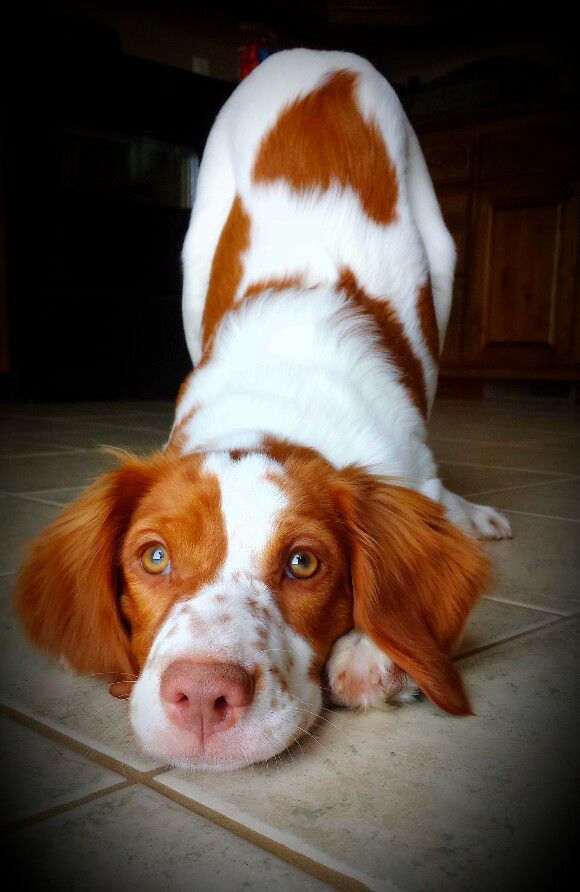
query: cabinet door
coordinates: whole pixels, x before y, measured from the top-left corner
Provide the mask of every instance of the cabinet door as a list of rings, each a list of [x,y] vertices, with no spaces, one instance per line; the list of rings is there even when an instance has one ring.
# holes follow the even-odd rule
[[[572,186],[538,177],[533,181],[526,179],[497,182],[479,194],[473,249],[471,255],[473,272],[466,311],[466,335],[463,359],[473,364],[489,366],[506,370],[549,369],[568,365],[571,359],[574,279],[577,247],[578,201]]]

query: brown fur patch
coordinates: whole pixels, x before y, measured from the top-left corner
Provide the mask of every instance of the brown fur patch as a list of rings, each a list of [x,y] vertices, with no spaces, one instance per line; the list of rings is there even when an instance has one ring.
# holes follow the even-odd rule
[[[342,270],[338,285],[345,293],[355,306],[366,315],[371,317],[380,335],[383,346],[399,370],[401,381],[421,414],[426,418],[428,409],[426,389],[422,364],[414,352],[403,326],[387,298],[372,298],[360,287],[352,271],[346,268]]]
[[[315,189],[328,190],[334,184],[352,188],[358,196],[366,213],[374,222],[387,225],[395,219],[398,196],[398,183],[395,169],[377,124],[363,117],[356,98],[357,73],[347,70],[339,70],[330,74],[321,85],[284,108],[273,127],[263,138],[252,172],[254,183],[285,180],[297,191],[304,192]]]
[[[432,291],[430,281],[419,290],[417,306],[419,320],[424,341],[434,361],[438,363],[440,350],[440,344],[438,327],[434,308]]]
[[[236,195],[221,234],[212,263],[209,284],[205,302],[202,323],[202,345],[205,352],[217,327],[225,315],[233,306],[243,275],[243,255],[249,247],[250,241],[251,220],[245,209],[240,197]]]
[[[285,275],[287,276],[271,277],[250,284],[246,289],[244,293],[245,298],[255,297],[267,291],[274,291],[278,292],[293,288],[300,288],[303,284],[303,279],[301,275]]]
[[[489,578],[489,565],[478,544],[446,519],[444,507],[412,490],[397,486],[353,467],[341,473],[342,481],[336,490],[351,537],[355,628],[364,632],[405,671],[436,704],[452,714],[470,714],[471,708],[458,671],[451,660],[451,654],[471,609],[484,590]]]
[[[121,467],[102,476],[82,496],[66,508],[32,546],[20,574],[18,584],[18,608],[27,632],[35,643],[58,656],[63,655],[77,671],[91,673],[120,672],[134,677],[145,661],[158,630],[177,601],[190,597],[213,577],[225,558],[227,544],[220,504],[220,491],[217,478],[201,473],[201,457],[156,454],[145,460],[125,456]],[[172,573],[156,575],[146,573],[139,560],[146,544],[163,540],[171,555]]]
[[[221,508],[221,494],[217,477],[203,472],[201,455],[188,455],[176,461],[171,473],[165,476],[142,500],[137,508],[122,550],[122,563],[126,586],[124,597],[124,608],[133,630],[131,645],[140,666],[144,664],[151,643],[175,602],[193,597],[201,588],[212,580],[223,563],[227,550],[227,538]],[[152,531],[165,542],[171,556],[172,570],[170,574],[156,576],[143,573],[138,556],[144,539],[151,539]],[[206,619],[192,615],[190,621],[192,635],[203,633],[207,628]]]
[[[278,681],[281,688],[284,693],[288,690],[288,682],[286,678],[282,673],[277,667],[271,667],[270,670],[271,674],[275,676]]]

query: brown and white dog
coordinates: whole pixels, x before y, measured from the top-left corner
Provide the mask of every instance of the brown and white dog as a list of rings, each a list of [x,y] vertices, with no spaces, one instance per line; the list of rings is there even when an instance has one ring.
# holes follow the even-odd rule
[[[449,314],[455,256],[417,140],[392,89],[369,63],[351,54],[295,50],[272,56],[238,87],[217,117],[205,150],[191,222],[184,248],[184,324],[194,369],[181,387],[172,434],[164,451],[145,460],[127,456],[71,506],[35,542],[19,577],[18,608],[30,638],[81,672],[120,673],[130,680],[131,722],[145,750],[171,763],[214,769],[238,767],[280,753],[312,725],[321,707],[323,689],[335,703],[353,707],[410,700],[418,688],[450,714],[469,714],[470,705],[451,655],[469,612],[487,582],[487,564],[472,536],[499,538],[509,535],[509,523],[490,508],[473,505],[444,490],[426,440],[426,424],[436,387],[438,357]]]

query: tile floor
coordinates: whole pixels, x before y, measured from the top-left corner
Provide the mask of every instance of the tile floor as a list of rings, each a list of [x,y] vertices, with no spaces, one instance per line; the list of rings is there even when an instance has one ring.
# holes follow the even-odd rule
[[[571,842],[574,767],[577,763],[580,614],[580,412],[551,405],[441,401],[434,414],[431,439],[446,483],[461,494],[500,507],[511,518],[515,539],[486,546],[497,570],[491,590],[471,616],[459,658],[478,715],[467,720],[447,717],[425,700],[401,709],[363,713],[326,711],[310,738],[270,763],[226,775],[188,774],[154,762],[136,749],[127,720],[126,704],[111,698],[99,680],[69,676],[26,645],[11,612],[10,590],[25,543],[113,459],[98,450],[106,443],[144,452],[162,443],[171,423],[171,406],[157,403],[84,404],[79,406],[3,407],[0,432],[0,507],[3,546],[0,550],[0,756],[2,764],[2,817],[21,875],[49,889],[70,890],[315,890],[319,889],[482,890],[546,888],[544,876],[568,875],[568,861],[577,862]]]

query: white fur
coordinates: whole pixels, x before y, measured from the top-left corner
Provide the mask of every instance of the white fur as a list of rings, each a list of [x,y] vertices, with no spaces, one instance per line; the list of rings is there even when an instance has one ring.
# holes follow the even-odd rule
[[[132,725],[144,749],[153,756],[184,767],[206,770],[232,769],[270,758],[293,743],[297,737],[311,726],[321,706],[321,690],[307,675],[313,653],[308,644],[283,621],[272,593],[254,576],[223,574],[192,598],[176,604],[163,624],[132,693],[130,704]],[[258,666],[261,671],[262,683],[247,713],[231,729],[209,737],[202,750],[195,736],[177,727],[168,719],[160,695],[160,683],[163,672],[169,664],[185,657],[200,663],[208,661],[235,662],[253,674]],[[268,609],[271,617],[268,622],[256,619],[249,607],[249,599]],[[260,625],[267,630],[267,652],[256,648]],[[283,690],[278,672],[285,677],[288,688]],[[219,622],[220,613],[229,617],[226,622]]]
[[[424,342],[417,313],[417,293],[430,277],[440,341],[442,345],[450,310],[456,250],[440,211],[419,143],[392,88],[368,62],[352,54],[299,49],[275,54],[255,70],[232,95],[219,114],[209,138],[200,171],[197,195],[183,252],[184,285],[183,312],[186,339],[194,366],[201,357],[201,324],[213,256],[235,195],[239,195],[251,221],[250,244],[242,259],[244,274],[236,297],[239,301],[248,285],[267,278],[300,275],[306,289],[264,294],[225,318],[214,336],[211,359],[191,377],[176,413],[175,426],[181,425],[183,452],[257,446],[265,433],[316,449],[337,467],[356,463],[415,488],[445,505],[451,520],[475,534],[491,538],[509,536],[509,523],[492,509],[472,505],[444,489],[426,441],[426,426],[371,325],[353,314],[335,284],[343,267],[351,268],[360,286],[375,298],[388,297],[423,368],[429,407],[434,397],[438,372]],[[283,182],[254,184],[250,175],[261,141],[285,106],[319,86],[329,74],[342,68],[358,72],[357,97],[362,116],[378,125],[397,173],[399,190],[395,221],[380,225],[368,218],[357,195],[350,187],[294,192]],[[380,680],[361,697],[360,705],[375,703],[387,695],[388,658],[362,635],[355,640],[338,641],[330,661],[331,691],[339,669]],[[233,495],[226,512],[231,518],[230,536],[244,518],[242,500]]]
[[[407,675],[401,677],[399,672],[393,673],[394,664],[387,654],[382,651],[365,635],[353,630],[337,640],[329,657],[326,668],[331,700],[339,705],[364,708],[379,707],[386,703],[401,705],[415,699],[419,692],[417,687]]]

